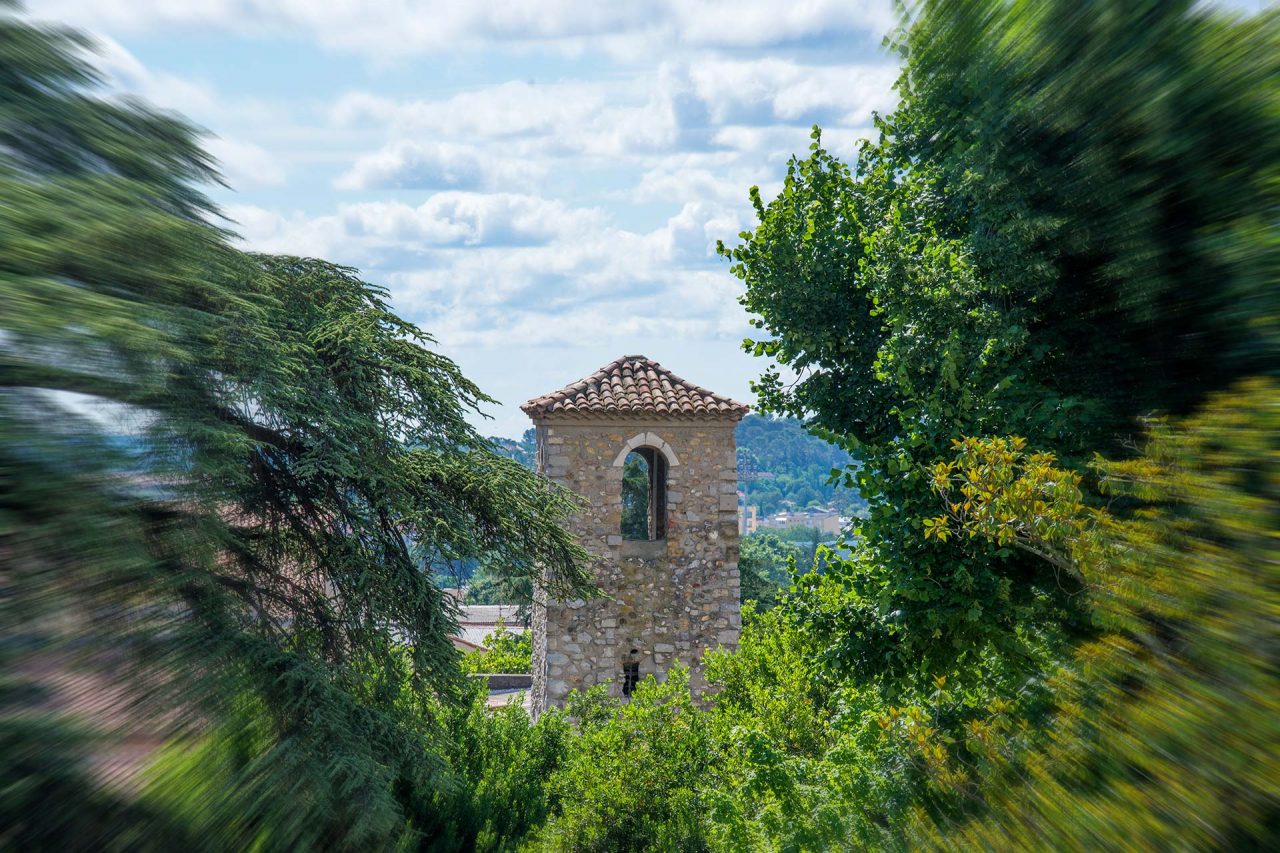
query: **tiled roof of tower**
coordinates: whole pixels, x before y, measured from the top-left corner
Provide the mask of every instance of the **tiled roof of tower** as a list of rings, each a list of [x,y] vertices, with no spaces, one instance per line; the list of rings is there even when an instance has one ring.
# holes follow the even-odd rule
[[[533,399],[522,405],[521,409],[532,417],[548,415],[583,416],[618,416],[653,415],[688,419],[723,418],[741,419],[749,410],[746,405],[688,382],[642,355],[629,355],[617,359],[594,373],[559,390]]]

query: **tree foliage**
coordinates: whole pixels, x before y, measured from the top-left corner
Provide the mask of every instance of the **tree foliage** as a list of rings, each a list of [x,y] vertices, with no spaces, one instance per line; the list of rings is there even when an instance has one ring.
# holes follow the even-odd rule
[[[627,539],[644,540],[650,538],[650,501],[651,475],[648,461],[640,454],[632,452],[628,454],[624,463],[622,493],[621,534]]]
[[[815,430],[848,446],[864,463],[846,477],[871,503],[862,531],[866,560],[842,570],[863,626],[844,658],[874,673],[944,668],[989,643],[1011,644],[1020,626],[1074,606],[1050,565],[980,540],[938,546],[918,534],[937,504],[925,472],[964,436],[1018,435],[1075,469],[1097,452],[1115,454],[1149,411],[1184,412],[1237,377],[1275,370],[1277,347],[1274,222],[1277,121],[1273,103],[1279,23],[1274,13],[1239,20],[1185,3],[1080,4],[955,2],[924,3],[894,40],[905,61],[896,111],[877,120],[879,134],[848,167],[823,148],[817,132],[809,156],[791,160],[782,191],[769,204],[753,192],[759,225],[726,253],[747,289],[742,301],[763,333],[747,349],[800,375],[790,386],[770,367],[757,385],[763,408],[807,418]]]
[[[935,464],[929,474],[932,487],[942,500],[943,515],[923,520],[923,537],[945,542],[952,537],[972,539],[980,536],[1001,547],[1011,546],[1048,562],[1067,574],[1075,585],[1087,583],[1070,555],[1063,552],[1070,544],[1083,541],[1089,531],[1089,517],[1079,511],[1083,498],[1081,474],[1056,468],[1054,454],[1045,452],[1025,452],[1026,439],[1016,438],[966,439],[953,441],[956,458]]]
[[[1146,510],[1127,520],[1075,502],[1075,516],[1089,520],[1090,534],[1067,531],[1063,540],[1091,580],[1092,613],[1102,632],[1046,675],[1054,690],[1053,713],[1044,726],[1055,733],[1031,754],[1012,720],[972,720],[963,741],[939,756],[938,795],[983,802],[984,809],[967,808],[970,821],[916,824],[917,840],[933,845],[1015,848],[1030,844],[1064,847],[1122,844],[1140,848],[1252,849],[1273,834],[1280,816],[1276,673],[1278,654],[1272,612],[1277,599],[1275,530],[1280,529],[1280,428],[1276,382],[1256,379],[1209,398],[1199,413],[1179,424],[1156,424],[1140,459],[1099,463],[1105,491],[1144,502]],[[1000,493],[999,472],[990,477],[991,492]],[[1057,507],[1064,512],[1072,501],[1060,494]]]
[[[261,706],[263,735],[236,780],[262,794],[259,819],[265,822],[291,814],[273,837],[280,846],[381,846],[399,837],[428,838],[441,827],[416,801],[445,783],[444,766],[415,703],[390,700],[406,691],[460,700],[463,682],[450,641],[452,610],[422,566],[430,555],[498,554],[513,574],[539,567],[563,595],[587,592],[580,548],[559,523],[577,506],[572,498],[493,450],[465,420],[487,398],[352,270],[317,260],[247,255],[232,248],[197,185],[216,177],[190,126],[135,103],[104,100],[75,35],[0,17],[0,310],[0,468],[9,473],[0,492],[5,621],[55,666],[102,669],[105,653],[124,655],[117,676],[138,699],[132,717],[177,709],[184,725],[237,724],[232,709],[246,695]],[[120,459],[111,425],[68,408],[67,399],[87,399],[99,411],[129,420],[141,469]],[[5,799],[5,823],[23,827],[50,817]],[[94,846],[94,838],[68,835],[66,847]],[[48,825],[79,833],[84,824],[49,820]],[[225,838],[253,838],[227,823]]]
[[[782,592],[790,583],[790,576],[797,571],[805,571],[812,567],[812,561],[807,565],[802,563],[803,556],[801,547],[792,543],[785,542],[773,533],[761,531],[741,538],[738,565],[740,576],[740,595],[743,602],[754,601],[757,608],[767,610],[776,605]]]
[[[530,635],[526,633],[517,633],[508,629],[500,618],[494,631],[484,637],[484,651],[478,650],[465,654],[462,659],[462,667],[465,672],[476,674],[491,673],[530,673],[532,648]]]
[[[664,684],[649,676],[640,684],[625,705],[608,698],[598,687],[573,697],[566,711],[578,721],[579,734],[550,784],[560,807],[537,837],[535,847],[587,851],[614,851],[655,849],[696,851],[707,849],[704,790],[714,756],[706,718],[695,705],[689,695],[687,669],[672,667]]]

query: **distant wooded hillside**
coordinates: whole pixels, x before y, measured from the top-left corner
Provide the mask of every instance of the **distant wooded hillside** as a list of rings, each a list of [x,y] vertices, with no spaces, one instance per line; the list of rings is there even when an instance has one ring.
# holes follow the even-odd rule
[[[864,503],[855,491],[830,485],[827,481],[833,468],[842,469],[852,461],[847,452],[807,432],[798,419],[766,417],[752,414],[743,419],[737,429],[740,488],[745,490],[748,504],[758,506],[762,514],[770,514],[785,509],[795,509],[832,504],[842,510],[854,510]]]

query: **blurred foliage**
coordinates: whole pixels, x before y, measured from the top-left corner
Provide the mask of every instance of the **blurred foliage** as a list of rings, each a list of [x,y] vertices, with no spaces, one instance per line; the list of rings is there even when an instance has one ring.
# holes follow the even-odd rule
[[[475,681],[465,688],[465,701],[444,703],[434,697],[407,690],[395,700],[425,725],[419,736],[439,746],[440,775],[435,784],[413,786],[401,792],[405,822],[402,834],[389,834],[377,847],[391,849],[469,850],[488,851],[515,850],[530,831],[544,823],[555,801],[546,780],[563,760],[571,733],[567,717],[554,711],[543,714],[535,724],[518,705],[489,710],[483,684]],[[281,811],[280,799],[295,803],[315,795],[313,774],[300,773],[280,789],[266,786],[257,766],[270,733],[263,708],[252,701],[237,705],[238,720],[205,732],[197,744],[183,743],[164,751],[149,770],[138,807],[172,818],[187,834],[187,848],[199,850],[252,849],[258,850],[333,849],[343,845],[324,835],[325,827],[308,821],[308,808]],[[424,825],[437,828],[429,838],[413,830]],[[167,850],[163,836],[158,836],[154,847]]]
[[[110,672],[130,700],[112,714],[120,728],[165,731],[181,738],[209,726],[231,727],[235,743],[252,743],[255,754],[233,776],[237,809],[215,810],[218,822],[202,828],[210,843],[233,838],[256,844],[256,826],[271,824],[271,848],[385,846],[397,840],[427,841],[445,830],[419,801],[449,784],[438,746],[422,711],[430,705],[391,700],[405,692],[461,702],[465,683],[450,641],[452,610],[421,566],[433,556],[498,555],[513,573],[537,565],[563,594],[590,592],[580,566],[585,555],[560,524],[577,502],[519,465],[494,453],[465,417],[488,398],[428,346],[431,339],[391,312],[383,294],[351,270],[312,259],[266,257],[237,252],[198,189],[198,183],[215,178],[188,125],[129,101],[104,99],[77,36],[0,15],[0,531],[3,623],[30,650],[14,678],[36,684],[83,672]],[[51,798],[32,810],[24,792],[35,780],[21,775],[3,780],[5,836],[45,832],[44,843],[64,849],[96,849],[121,828],[54,816],[65,804]],[[95,754],[37,740],[12,746],[72,764],[39,770],[49,785],[92,777],[71,765]],[[236,707],[246,696],[261,710],[251,717],[261,736],[241,741]],[[16,700],[4,713],[37,716],[51,706]],[[114,431],[125,421],[135,453],[126,460]],[[162,846],[168,835],[133,829],[137,843]],[[11,734],[37,738],[36,729],[16,727]]]
[[[1237,848],[1262,845],[1275,829],[1273,763],[1231,775],[1245,748],[1275,752],[1274,715],[1261,698],[1276,693],[1274,646],[1259,615],[1275,610],[1274,579],[1250,581],[1252,602],[1217,601],[1222,610],[1183,609],[1218,587],[1194,554],[1265,568],[1277,520],[1251,495],[1275,460],[1262,422],[1274,416],[1274,384],[1214,398],[1242,376],[1277,373],[1277,94],[1280,18],[1273,11],[1243,19],[1186,3],[955,2],[920,3],[894,41],[904,59],[899,106],[849,167],[824,150],[817,132],[809,157],[792,160],[782,191],[768,204],[753,192],[760,225],[726,253],[748,288],[743,300],[764,334],[747,349],[799,375],[788,385],[772,366],[757,386],[764,408],[800,417],[863,462],[844,479],[867,497],[871,510],[848,557],[826,553],[822,571],[801,575],[772,617],[790,626],[772,633],[807,651],[824,712],[818,747],[795,748],[795,735],[762,713],[739,717],[736,756],[751,760],[718,780],[756,780],[717,814],[730,816],[729,835],[761,848],[819,848],[850,838],[871,847],[1169,847]],[[1184,519],[1209,511],[1204,490],[1228,470],[1253,472],[1211,501],[1251,507],[1254,530],[1234,543],[1215,530],[1187,531]],[[1225,683],[1204,662],[1179,657],[1182,641],[1252,647]],[[1133,440],[1151,412],[1182,414],[1211,406],[1181,427],[1158,427],[1146,458]],[[1186,487],[1159,492],[1170,441],[1187,450],[1173,465]],[[757,669],[761,694],[785,696],[776,674]],[[1238,729],[1242,746],[1211,757],[1219,730],[1229,742]],[[1234,730],[1228,708],[1237,691],[1248,722]],[[750,660],[759,637],[747,630],[739,657]],[[1143,487],[1117,494],[1117,476]],[[1234,796],[1246,802],[1239,819],[1228,812]]]
[[[475,674],[492,673],[530,673],[532,648],[530,635],[526,633],[518,633],[508,630],[504,622],[499,619],[494,631],[485,636],[483,644],[485,651],[475,651],[464,654],[462,658],[462,667],[464,672]]]
[[[95,849],[113,851],[191,849],[198,844],[198,836],[186,813],[168,808],[155,808],[124,791],[105,789],[86,765],[85,756],[102,747],[102,738],[64,719],[29,713],[22,707],[28,696],[15,696],[12,690],[0,688],[0,847],[7,850]]]
[[[1043,745],[1030,754],[1018,741],[1017,719],[975,720],[931,779],[946,796],[964,796],[973,819],[952,823],[915,822],[913,838],[930,846],[999,848],[1262,849],[1280,830],[1280,634],[1276,629],[1280,556],[1280,383],[1255,378],[1228,393],[1212,396],[1200,412],[1180,425],[1155,424],[1143,458],[1100,465],[1106,491],[1142,501],[1145,508],[1131,519],[1103,519],[1098,536],[1072,537],[1075,557],[1090,580],[1089,598],[1100,634],[1045,676],[1055,704]],[[1080,516],[1096,516],[1098,511],[1079,505]]]

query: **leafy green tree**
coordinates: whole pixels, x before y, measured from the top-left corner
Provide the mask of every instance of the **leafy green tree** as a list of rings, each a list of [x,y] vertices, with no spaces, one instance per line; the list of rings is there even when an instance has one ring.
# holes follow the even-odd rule
[[[832,709],[824,761],[804,765],[773,731],[757,730],[753,763],[728,777],[768,780],[726,811],[744,832],[765,832],[761,846],[819,846],[803,836],[832,819],[867,846],[1063,847],[1103,845],[1251,847],[1275,825],[1272,761],[1237,775],[1221,768],[1266,743],[1273,670],[1258,653],[1260,542],[1270,516],[1262,490],[1275,455],[1265,423],[1265,387],[1225,408],[1210,395],[1242,375],[1277,372],[1274,225],[1258,212],[1275,208],[1277,15],[1238,19],[1188,4],[923,3],[903,33],[902,103],[849,169],[815,143],[809,157],[793,161],[782,193],[766,207],[756,195],[760,226],[730,252],[764,334],[750,349],[795,369],[800,381],[786,387],[771,369],[760,383],[766,406],[805,418],[865,462],[850,478],[871,502],[863,548],[798,580],[781,615],[804,637],[824,676],[843,675],[825,699]],[[1094,453],[1134,454],[1128,437],[1151,411],[1184,412],[1209,399],[1212,416],[1154,441],[1151,457],[1087,468]],[[1114,491],[1116,476],[1144,484],[1101,512],[1094,490]],[[1162,492],[1172,503],[1157,515],[1140,504]],[[1026,435],[1029,455],[1012,439],[965,437]]]
[[[534,723],[517,704],[491,710],[486,706],[484,693],[478,689],[469,705],[444,708],[442,741],[445,755],[459,781],[452,799],[441,804],[452,814],[450,838],[444,840],[463,850],[493,851],[527,849],[524,844],[546,821],[559,802],[550,780],[571,751],[573,733],[568,717],[555,709],[542,713]]]
[[[706,655],[706,677],[717,687],[713,725],[718,752],[717,770],[707,787],[715,846],[725,849],[823,849],[848,845],[852,839],[848,825],[819,815],[832,804],[831,789],[836,765],[831,756],[850,753],[847,743],[843,751],[833,724],[833,692],[818,663],[822,651],[782,608],[764,612],[745,612],[739,649],[733,654],[719,649]],[[847,800],[843,808],[857,811],[860,805]]]
[[[527,610],[532,604],[533,587],[532,579],[526,575],[510,573],[495,565],[491,560],[482,559],[475,571],[467,582],[465,600],[468,604],[516,604]]]
[[[531,665],[531,636],[527,633],[517,633],[507,629],[506,624],[500,619],[493,632],[485,636],[484,643],[485,651],[474,651],[463,656],[462,665],[464,671],[472,674],[489,673],[529,673]]]
[[[220,846],[249,846],[261,828],[288,812],[294,833],[274,836],[279,847],[365,847],[428,838],[442,828],[426,801],[447,779],[418,707],[395,696],[462,697],[450,606],[422,567],[429,557],[495,555],[518,573],[537,565],[563,593],[586,592],[581,550],[559,523],[576,505],[570,497],[494,451],[465,421],[485,396],[352,270],[316,260],[246,255],[231,248],[198,184],[216,178],[188,125],[133,102],[102,99],[78,36],[0,16],[0,387],[0,520],[4,623],[54,666],[102,670],[112,654],[114,677],[138,697],[129,713],[139,721],[154,713],[189,727],[240,720],[231,709],[248,698],[261,708],[264,736],[235,769],[239,784],[261,795],[253,811],[205,836]],[[20,834],[35,823],[68,849],[102,846],[56,808],[30,810],[10,796],[37,779],[3,787],[3,823]],[[123,458],[113,426],[68,409],[64,400],[86,400],[132,423],[133,459]]]
[[[979,535],[1001,546],[1011,546],[1046,561],[1078,583],[1088,583],[1068,553],[1063,553],[1059,545],[1064,541],[1082,541],[1087,538],[1088,518],[1078,510],[1082,500],[1082,475],[1054,467],[1053,453],[1025,452],[1026,441],[1020,437],[983,439],[968,438],[952,443],[957,452],[954,460],[936,464],[931,473],[932,486],[942,500],[943,514],[923,522],[924,537],[944,542],[953,537],[971,539]]]
[[[753,190],[759,225],[726,253],[747,289],[743,302],[764,334],[747,348],[799,374],[791,385],[771,366],[758,384],[762,408],[801,417],[864,461],[846,477],[870,502],[860,559],[832,567],[850,593],[836,635],[838,666],[870,676],[942,671],[994,643],[1017,658],[1022,626],[1056,620],[1088,630],[1073,590],[1050,565],[983,539],[938,544],[920,537],[923,521],[937,514],[927,472],[964,435],[1020,435],[1074,467],[1097,451],[1121,451],[1138,418],[1154,410],[1182,412],[1239,376],[1277,370],[1276,242],[1265,212],[1276,208],[1277,114],[1273,111],[1280,25],[1274,12],[1240,20],[1187,2],[1098,4],[1087,12],[1074,2],[1002,3],[958,0],[924,3],[895,38],[905,62],[898,109],[877,121],[880,139],[863,147],[851,169],[822,148],[816,133],[810,156],[791,160],[782,192],[767,205]]]
[[[767,610],[775,606],[783,589],[790,583],[790,572],[803,571],[810,567],[799,563],[800,549],[792,544],[784,542],[772,532],[758,532],[741,538],[738,566],[740,574],[740,593],[742,602],[755,601],[758,609]]]
[[[572,697],[566,711],[578,722],[579,734],[550,783],[559,806],[538,836],[536,847],[587,851],[644,850],[651,849],[693,851],[708,849],[703,794],[715,757],[706,717],[699,712],[688,691],[688,669],[673,666],[663,684],[648,676],[624,705],[608,698],[599,687]]]

